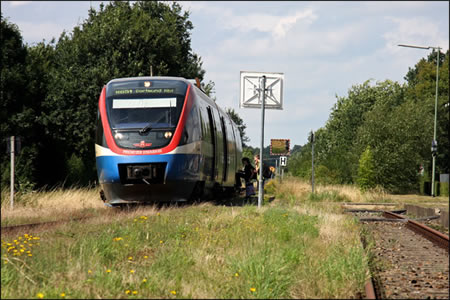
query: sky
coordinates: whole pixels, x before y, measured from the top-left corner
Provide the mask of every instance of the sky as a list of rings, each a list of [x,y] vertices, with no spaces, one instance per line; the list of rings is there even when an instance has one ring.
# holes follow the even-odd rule
[[[346,97],[352,86],[361,84],[368,80],[374,84],[388,79],[403,84],[406,73],[423,57],[427,57],[431,50],[397,47],[398,44],[441,47],[445,53],[449,47],[449,1],[444,1],[285,1],[181,1],[181,6],[191,14],[189,18],[194,27],[191,33],[191,49],[201,57],[205,74],[204,82],[214,81],[217,104],[223,108],[233,108],[247,125],[246,133],[250,140],[248,144],[254,147],[261,147],[261,110],[257,108],[240,108],[240,71],[270,73],[283,73],[283,110],[265,110],[264,147],[270,145],[270,139],[290,139],[292,145],[305,145],[310,132],[325,126],[337,97]],[[74,26],[82,24],[87,17],[89,8],[99,9],[100,1],[1,1],[1,9],[4,17],[18,25],[25,43],[31,46],[44,40],[48,43],[53,37],[57,40],[63,31],[72,32]]]

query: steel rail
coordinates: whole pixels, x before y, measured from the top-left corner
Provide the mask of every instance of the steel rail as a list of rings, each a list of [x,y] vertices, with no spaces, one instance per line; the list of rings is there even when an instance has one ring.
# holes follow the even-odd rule
[[[404,216],[390,212],[386,211],[382,214],[387,218],[404,219],[408,220],[406,226],[410,229],[423,236],[431,241],[437,245],[443,248],[449,253],[449,236],[446,235],[436,230],[418,222],[408,219]]]

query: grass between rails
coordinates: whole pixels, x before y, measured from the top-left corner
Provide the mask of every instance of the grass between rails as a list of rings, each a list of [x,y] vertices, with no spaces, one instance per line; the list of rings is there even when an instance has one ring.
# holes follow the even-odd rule
[[[2,249],[1,272],[2,298],[227,298],[351,298],[363,291],[367,275],[367,256],[359,241],[359,227],[355,220],[340,213],[339,202],[347,199],[339,193],[330,192],[326,195],[311,196],[303,182],[285,180],[281,185],[274,182],[266,184],[266,191],[277,195],[277,200],[265,204],[262,209],[249,205],[238,207],[219,206],[207,203],[179,208],[175,207],[158,210],[153,207],[144,207],[128,212],[106,214],[83,223],[72,222],[44,232],[27,232],[20,236],[2,236]],[[74,206],[65,213],[76,212],[86,208],[103,209],[95,206],[94,201],[101,203],[96,193],[92,200],[89,196],[84,206]],[[45,201],[40,208],[35,209],[35,214],[51,209],[45,207]],[[14,219],[19,215],[9,215],[7,219]],[[65,196],[72,200],[72,193]],[[2,226],[4,222],[2,205]],[[59,197],[64,204],[64,197]]]

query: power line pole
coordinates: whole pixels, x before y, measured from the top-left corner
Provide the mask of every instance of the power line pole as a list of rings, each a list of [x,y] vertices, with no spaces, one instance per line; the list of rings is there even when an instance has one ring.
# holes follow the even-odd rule
[[[435,167],[437,152],[436,128],[437,124],[437,113],[438,97],[438,93],[439,65],[440,47],[436,47],[430,46],[427,47],[412,45],[399,44],[398,46],[403,47],[415,48],[420,49],[426,49],[426,50],[430,49],[437,50],[437,58],[436,81],[435,104],[434,127],[434,133],[433,137],[431,150],[432,152],[432,175],[431,196],[435,198]]]

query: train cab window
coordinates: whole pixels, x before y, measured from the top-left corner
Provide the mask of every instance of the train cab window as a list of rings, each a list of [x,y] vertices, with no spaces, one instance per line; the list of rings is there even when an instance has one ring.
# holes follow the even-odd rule
[[[168,145],[172,138],[179,120],[184,103],[187,90],[187,85],[184,81],[176,80],[132,79],[130,80],[114,80],[109,83],[106,88],[106,108],[109,122],[114,140],[119,147],[129,149],[151,149],[160,148]]]

